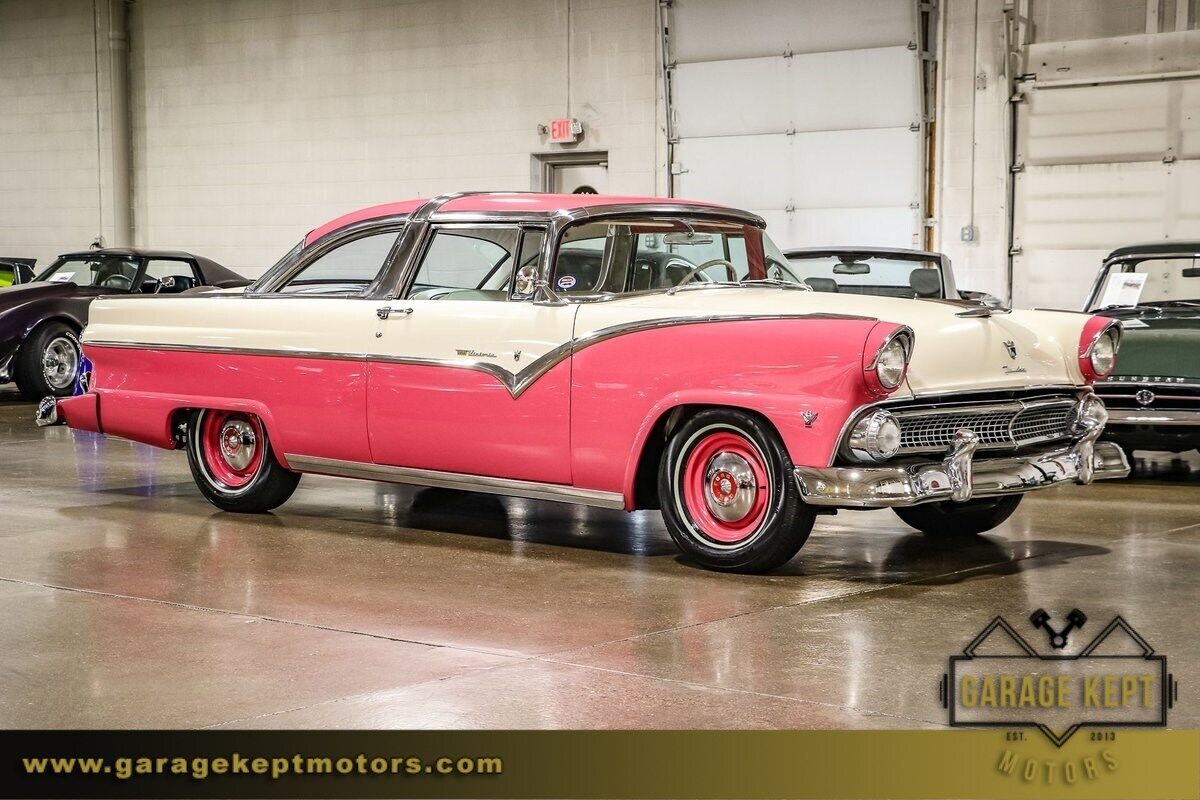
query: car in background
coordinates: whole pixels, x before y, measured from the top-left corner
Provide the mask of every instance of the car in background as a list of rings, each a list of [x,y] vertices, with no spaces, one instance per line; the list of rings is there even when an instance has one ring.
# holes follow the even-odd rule
[[[35,275],[34,269],[36,260],[27,258],[14,258],[0,257],[0,288],[25,283],[32,281]]]
[[[90,303],[99,296],[118,294],[176,294],[204,284],[227,288],[249,285],[250,281],[209,259],[186,252],[132,248],[111,248],[64,254],[32,280],[0,289],[0,384],[15,382],[24,397],[35,401],[47,396],[62,397],[72,395],[82,359],[78,336],[88,322]]]
[[[815,291],[904,298],[960,301],[998,307],[1002,302],[990,294],[958,289],[949,258],[938,252],[897,248],[867,247],[813,247],[791,249],[784,251],[795,279],[804,282]]]
[[[1084,309],[1122,321],[1124,334],[1119,370],[1096,384],[1096,391],[1111,409],[1105,438],[1129,449],[1181,452],[1200,447],[1200,241],[1163,241],[1119,247],[1106,257]]]
[[[85,394],[39,405],[38,420],[185,451],[198,489],[215,507],[245,513],[265,512],[287,501],[305,472],[627,509],[659,508],[672,538],[691,559],[711,569],[760,573],[789,561],[807,539],[817,515],[841,509],[893,508],[904,522],[932,535],[967,537],[1001,525],[1029,490],[1127,475],[1120,448],[1097,441],[1106,416],[1090,385],[1112,369],[1119,341],[1119,322],[1077,313],[991,310],[948,303],[818,293],[796,278],[758,215],[708,203],[671,199],[517,193],[468,193],[369,207],[314,230],[249,290],[162,299],[105,298],[96,302],[82,343],[94,370]]]

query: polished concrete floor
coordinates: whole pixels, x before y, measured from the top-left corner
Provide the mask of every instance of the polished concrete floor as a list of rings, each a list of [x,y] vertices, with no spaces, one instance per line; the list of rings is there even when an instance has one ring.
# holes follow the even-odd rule
[[[31,407],[0,389],[0,727],[20,727],[719,728],[929,727],[944,724],[936,689],[948,656],[960,651],[994,615],[1002,614],[1038,642],[1027,616],[1041,606],[1060,619],[1076,606],[1090,617],[1079,647],[1119,613],[1168,658],[1181,689],[1171,726],[1200,726],[1200,621],[1200,458],[1142,458],[1133,479],[1030,495],[1004,527],[981,538],[941,545],[908,529],[889,512],[846,513],[822,518],[804,551],[777,575],[729,576],[700,571],[679,558],[656,512],[632,514],[307,476],[293,499],[272,516],[238,516],[218,512],[197,495],[182,455],[59,428],[36,429]]]

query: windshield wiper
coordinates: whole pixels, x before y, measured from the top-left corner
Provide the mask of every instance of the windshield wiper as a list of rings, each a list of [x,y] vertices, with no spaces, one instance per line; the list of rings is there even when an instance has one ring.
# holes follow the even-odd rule
[[[773,286],[781,288],[794,289],[805,291],[813,291],[811,287],[806,284],[794,282],[776,278],[764,278],[760,279],[744,279],[739,281],[738,285],[745,286]]]
[[[1168,300],[1157,303],[1160,306],[1169,306],[1171,307],[1180,306],[1192,308],[1200,308],[1200,301],[1186,300]]]

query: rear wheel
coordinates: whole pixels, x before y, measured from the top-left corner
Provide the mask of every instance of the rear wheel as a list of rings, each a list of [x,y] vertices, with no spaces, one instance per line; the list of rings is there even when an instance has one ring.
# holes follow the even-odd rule
[[[27,400],[38,401],[48,396],[67,397],[73,395],[82,356],[80,344],[75,330],[63,322],[49,322],[34,330],[22,345],[14,364],[14,379],[21,393]]]
[[[673,540],[688,556],[712,570],[753,573],[769,571],[789,561],[806,541],[816,516],[803,502],[792,475],[792,464],[777,433],[755,416],[731,409],[710,409],[692,416],[671,435],[659,466],[659,490],[663,516]]]
[[[193,415],[187,430],[187,450],[189,465],[195,481],[202,494],[212,503],[223,510],[246,513],[261,513],[279,506],[292,495],[302,475],[283,468],[274,456],[264,427],[258,417],[240,412],[208,410],[200,410]]]
[[[1023,495],[1017,494],[996,498],[989,498],[960,503],[946,501],[903,508],[894,508],[895,513],[907,524],[929,535],[941,537],[977,535],[997,527],[1012,515],[1021,501]]]

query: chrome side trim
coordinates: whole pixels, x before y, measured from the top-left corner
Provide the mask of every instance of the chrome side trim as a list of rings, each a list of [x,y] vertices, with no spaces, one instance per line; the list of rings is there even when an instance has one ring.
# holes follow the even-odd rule
[[[81,342],[84,347],[88,346],[127,349],[174,351],[239,355],[286,357],[316,359],[365,361],[366,357],[362,354],[283,349],[253,348],[157,343],[127,342],[104,340],[85,340]]]
[[[873,321],[868,317],[816,313],[788,315],[717,315],[663,318],[630,322],[596,330],[555,347],[515,373],[490,362],[468,359],[398,356],[372,354],[322,353],[316,351],[215,347],[88,340],[83,345],[137,349],[209,352],[228,354],[366,361],[479,370],[491,375],[507,388],[514,400],[549,370],[575,353],[615,337],[653,329],[695,324],[769,320],[832,319]]]
[[[1200,427],[1200,411],[1194,410],[1156,410],[1151,408],[1131,409],[1117,409],[1109,408],[1108,426],[1125,425],[1184,426],[1191,426]]]
[[[363,463],[292,454],[284,454],[289,465],[296,470],[335,476],[487,493],[578,504],[615,509],[625,509],[625,498],[619,493],[578,488],[570,486],[447,472]]]

